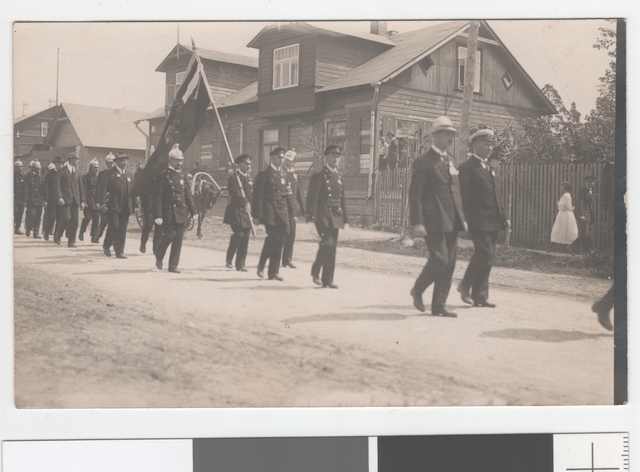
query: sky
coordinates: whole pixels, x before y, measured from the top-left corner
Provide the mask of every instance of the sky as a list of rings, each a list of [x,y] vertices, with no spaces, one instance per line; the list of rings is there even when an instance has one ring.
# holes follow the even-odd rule
[[[175,45],[179,36],[181,44],[190,44],[192,37],[198,47],[257,57],[257,50],[245,46],[268,23],[264,22],[133,22],[85,23],[15,23],[13,27],[13,61],[14,83],[13,108],[14,118],[47,109],[56,98],[56,77],[58,50],[60,56],[58,101],[147,112],[155,111],[164,104],[164,74],[154,71]],[[609,63],[607,54],[592,47],[599,35],[598,28],[614,26],[603,20],[547,20],[505,21],[489,21],[491,26],[540,88],[549,82],[558,90],[567,107],[574,101],[583,116],[593,108],[598,95],[597,86]],[[431,22],[415,21],[390,21],[387,29],[404,32],[426,26]],[[369,32],[369,22],[340,22],[340,27],[365,32]]]

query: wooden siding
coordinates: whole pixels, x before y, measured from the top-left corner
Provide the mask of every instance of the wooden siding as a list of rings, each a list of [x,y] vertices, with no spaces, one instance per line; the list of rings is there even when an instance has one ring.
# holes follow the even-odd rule
[[[258,116],[273,116],[290,114],[313,111],[315,108],[315,91],[313,87],[295,87],[288,89],[280,90],[261,96],[258,102]]]
[[[75,130],[68,119],[65,120],[57,124],[56,128],[55,136],[51,144],[55,147],[60,147],[62,148],[76,146],[80,146],[81,144],[80,140]]]
[[[390,48],[382,44],[374,43],[357,38],[343,37],[338,38],[334,37],[320,36],[316,45],[316,78],[315,82],[317,86],[323,86],[340,77],[351,70],[359,66]]]

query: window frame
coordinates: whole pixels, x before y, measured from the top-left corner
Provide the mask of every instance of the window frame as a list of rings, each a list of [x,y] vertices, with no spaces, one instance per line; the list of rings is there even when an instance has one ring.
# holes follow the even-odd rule
[[[174,85],[176,88],[176,89],[180,87],[184,81],[187,72],[186,71],[176,72],[175,77]],[[180,77],[180,81],[179,79]]]
[[[279,90],[296,87],[299,85],[300,79],[300,43],[296,43],[274,49],[272,56],[272,66],[273,70],[272,77],[272,90]],[[296,53],[295,57],[287,57],[283,59],[276,59],[277,53],[291,48],[296,48]],[[284,83],[283,78],[284,77],[282,72],[286,64],[288,67],[288,85],[281,85]],[[292,77],[294,69],[291,65],[296,64],[295,83],[293,83]]]
[[[47,136],[49,132],[49,122],[45,121],[42,121],[40,127],[40,137],[47,137]]]
[[[465,49],[464,65],[466,69],[466,55],[467,47],[458,43],[456,46],[456,88],[460,90],[464,90],[464,74],[460,74],[460,70],[462,65],[460,55],[461,49]],[[482,48],[478,47],[476,53],[476,82],[474,85],[474,93],[482,94],[482,76],[483,66],[482,62],[483,54]]]
[[[262,169],[262,167],[266,168],[270,160],[269,154],[275,148],[280,146],[280,127],[266,127],[259,130],[261,131],[260,135],[261,141],[260,156],[259,160],[261,161],[259,165]],[[270,131],[276,131],[276,140],[267,141],[265,138],[266,133]],[[269,146],[269,151],[265,154],[265,148]]]

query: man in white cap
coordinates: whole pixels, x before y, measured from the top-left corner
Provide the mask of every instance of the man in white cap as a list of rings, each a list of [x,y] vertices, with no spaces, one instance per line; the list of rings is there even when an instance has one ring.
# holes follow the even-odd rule
[[[17,159],[14,163],[14,234],[19,235],[23,234],[20,230],[20,228],[24,211],[24,204],[22,194],[22,190],[24,178],[24,175],[22,171],[23,164],[21,160]]]
[[[84,234],[90,221],[92,222],[90,233],[92,243],[97,243],[97,238],[99,229],[100,217],[100,211],[99,204],[97,200],[97,177],[99,164],[97,159],[93,159],[90,163],[88,172],[82,175],[81,183],[83,191],[83,202],[80,204],[83,211],[83,216],[78,237],[80,241],[84,241]]]
[[[46,241],[48,241],[50,236],[54,231],[54,225],[56,221],[57,211],[56,213],[55,181],[57,172],[62,166],[62,160],[60,156],[56,156],[54,160],[48,165],[48,170],[43,179],[44,182],[43,187],[44,208],[43,227],[43,236]]]
[[[431,307],[431,312],[433,316],[458,317],[447,309],[446,305],[456,261],[458,232],[467,230],[458,181],[458,172],[449,159],[448,151],[452,149],[457,131],[448,117],[442,116],[435,120],[429,131],[433,140],[431,148],[415,160],[413,164],[412,177],[409,191],[410,217],[414,235],[418,237],[424,237],[429,251],[429,259],[410,292],[415,307],[420,311],[426,311],[422,298],[423,293],[430,284],[434,284]]]
[[[68,240],[67,244],[71,249],[76,247],[75,241],[78,228],[79,208],[82,198],[80,183],[80,176],[76,166],[78,157],[75,152],[71,152],[64,166],[56,175],[55,190],[60,218],[54,237],[55,244],[61,244],[61,239],[66,228]]]
[[[496,305],[488,301],[489,291],[489,276],[495,257],[497,239],[500,231],[510,226],[510,221],[506,215],[498,187],[495,172],[488,163],[493,151],[494,141],[494,132],[489,129],[482,129],[472,134],[469,138],[472,149],[472,156],[459,166],[459,180],[464,212],[468,223],[470,237],[474,244],[474,253],[467,268],[463,279],[458,287],[462,300],[477,307],[487,307],[494,308]]]
[[[106,165],[106,168],[98,172],[96,188],[99,189],[100,187],[101,181],[108,170],[114,166],[115,156],[110,152],[106,157],[105,161]],[[100,239],[103,235],[108,223],[106,216],[106,207],[102,208],[100,208],[101,215],[99,228],[98,233],[93,242],[98,243]],[[97,199],[97,192],[96,197]]]
[[[105,212],[109,223],[103,244],[103,252],[108,257],[112,256],[110,249],[112,245],[117,259],[128,259],[124,252],[127,227],[130,214],[134,211],[130,192],[133,186],[133,174],[126,170],[126,164],[129,157],[125,152],[118,151],[115,156],[115,165],[105,173],[98,188],[98,201],[101,207]]]
[[[40,162],[37,159],[30,162],[31,171],[25,176],[23,184],[23,201],[26,206],[25,228],[27,238],[33,232],[33,239],[40,239],[39,231],[43,208],[44,200],[44,179],[40,172],[41,168]]]
[[[292,262],[293,249],[296,235],[297,216],[305,214],[305,208],[301,182],[299,175],[295,169],[296,153],[294,150],[289,150],[284,154],[283,169],[287,184],[287,200],[289,215],[289,231],[285,236],[282,259],[282,267],[297,268]]]
[[[178,267],[184,233],[189,214],[196,215],[197,211],[194,200],[182,169],[184,158],[182,151],[175,145],[169,153],[169,166],[155,178],[152,200],[154,221],[157,226],[162,226],[162,235],[155,250],[156,262],[156,267],[161,270],[163,266],[163,259],[170,244],[171,246],[168,267],[168,272],[179,273]]]

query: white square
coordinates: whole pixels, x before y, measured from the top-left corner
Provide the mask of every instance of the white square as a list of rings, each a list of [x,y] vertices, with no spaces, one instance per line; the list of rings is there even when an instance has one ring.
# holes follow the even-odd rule
[[[628,433],[598,433],[596,434],[554,434],[553,441],[554,472],[577,472],[581,471],[588,472],[628,471]]]

